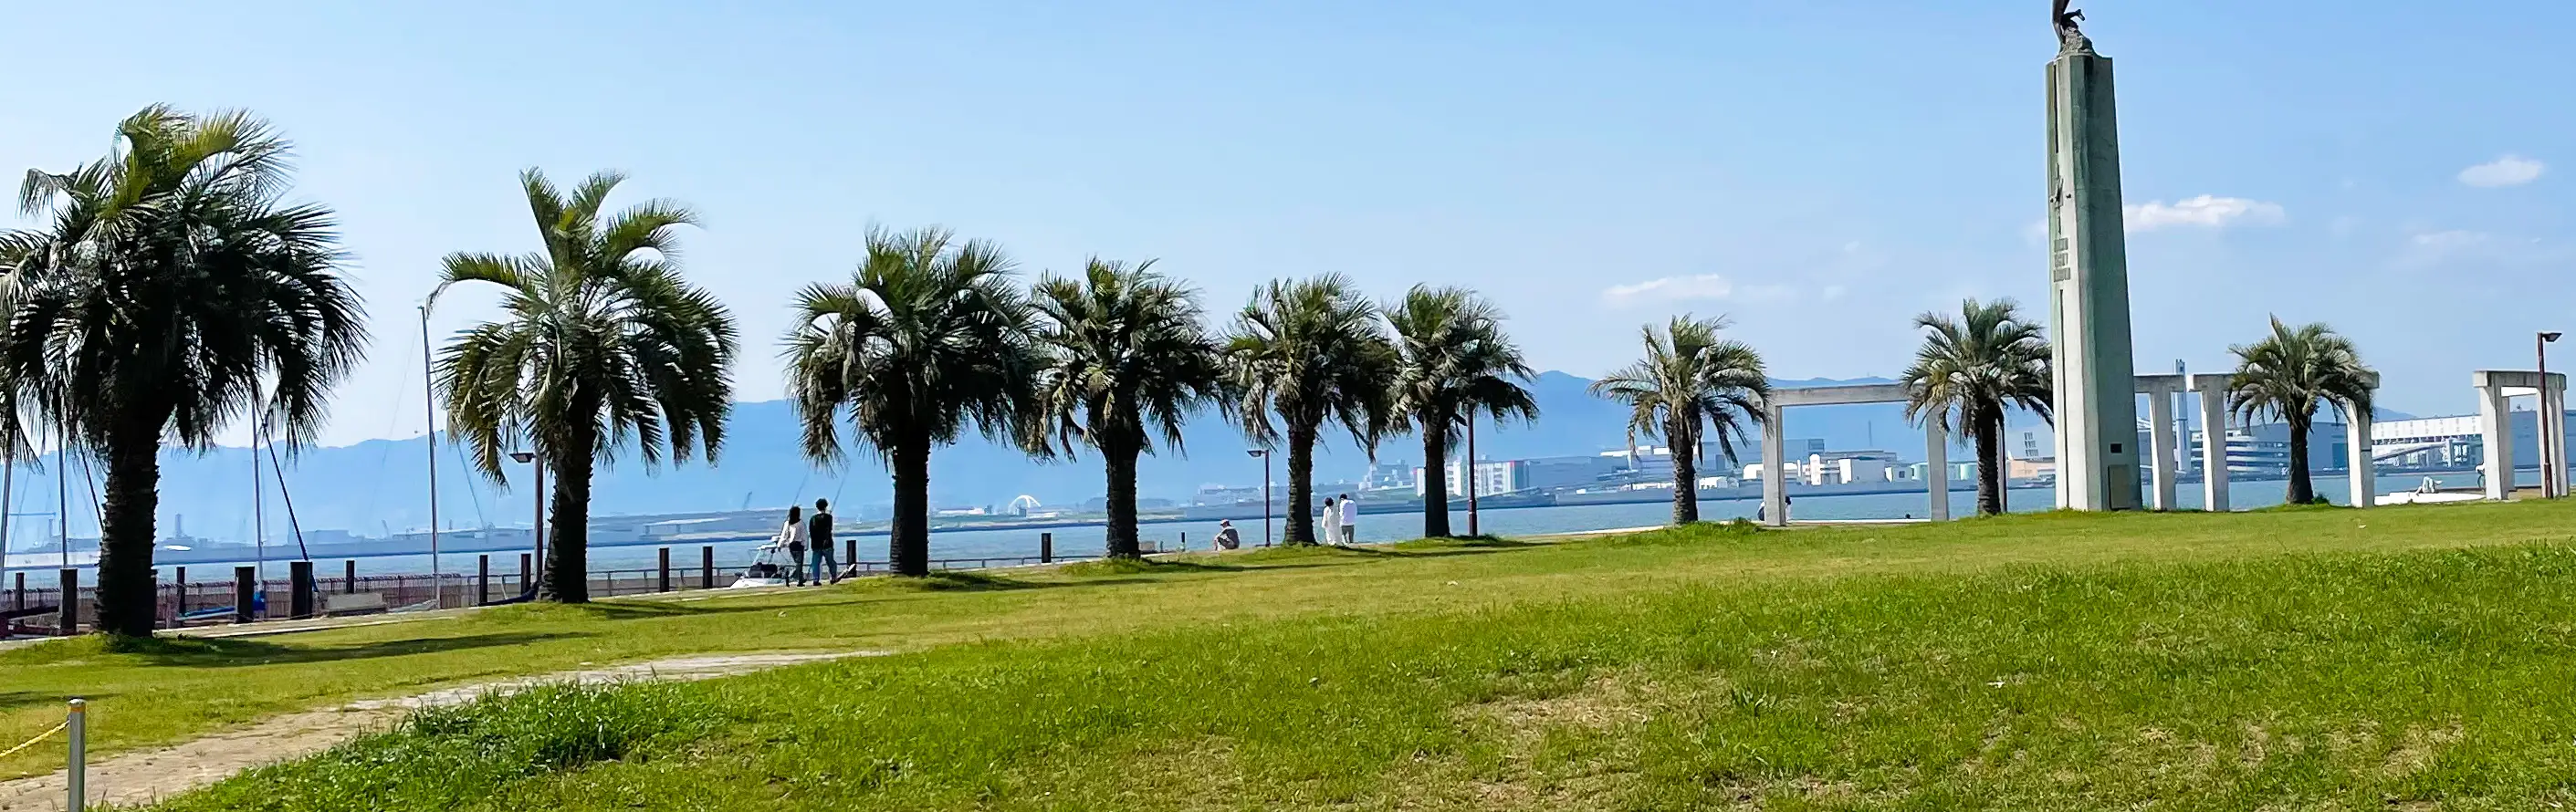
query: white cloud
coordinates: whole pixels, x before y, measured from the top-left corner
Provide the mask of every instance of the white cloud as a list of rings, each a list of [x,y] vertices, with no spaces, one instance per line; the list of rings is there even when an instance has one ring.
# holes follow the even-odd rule
[[[2158,201],[2124,207],[2125,230],[2132,232],[2146,232],[2168,227],[2189,227],[2222,228],[2237,225],[2277,226],[2286,220],[2285,210],[2279,204],[2242,198],[2213,196],[2206,194],[2168,204]]]
[[[1603,290],[1601,296],[1605,302],[1615,305],[1703,300],[1724,300],[1757,301],[1787,298],[1795,293],[1789,286],[1773,284],[1739,285],[1722,275],[1713,274],[1667,277],[1629,284],[1615,285]]]
[[[1823,287],[1818,294],[1823,301],[1833,301],[1842,297],[1847,291],[1844,285],[1834,284]]]
[[[2546,170],[2546,164],[2536,159],[2509,154],[2491,162],[2471,166],[2458,173],[2458,180],[2468,186],[2486,188],[2527,184],[2539,178]]]

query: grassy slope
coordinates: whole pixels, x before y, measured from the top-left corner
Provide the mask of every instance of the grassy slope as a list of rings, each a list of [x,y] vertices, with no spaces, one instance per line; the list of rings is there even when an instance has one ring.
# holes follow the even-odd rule
[[[319,633],[212,649],[115,656],[73,646],[0,653],[0,735],[41,728],[53,698],[77,688],[101,699],[103,743],[128,746],[361,693],[399,693],[434,682],[708,649],[902,648],[920,655],[808,668],[700,687],[732,712],[713,729],[660,741],[666,756],[512,785],[511,793],[575,792],[568,804],[609,806],[631,791],[660,806],[778,798],[893,807],[990,799],[1002,806],[1228,807],[1261,800],[1370,805],[1416,790],[1466,806],[1564,802],[1697,803],[1784,792],[1857,802],[1960,797],[2127,799],[2165,768],[2156,743],[2227,776],[2249,737],[2380,754],[2478,752],[2496,734],[2477,695],[2539,703],[2568,602],[2556,547],[2395,559],[2291,559],[2163,572],[2124,562],[2187,562],[2285,553],[2563,541],[2568,509],[2553,504],[2239,516],[2030,517],[1943,527],[1835,529],[1735,538],[1702,532],[1529,548],[1415,548],[1392,555],[1333,552],[1239,555],[1226,564],[1268,571],[1071,572],[942,590],[875,583],[829,593],[579,610],[511,610],[455,621]],[[2512,769],[2469,769],[2481,794],[2531,797],[2550,764],[2506,747]],[[2491,691],[2466,697],[2426,687],[2439,661],[2474,654]],[[2349,769],[2312,766],[2276,791],[2351,784]],[[962,641],[1065,637],[1071,641],[932,647]],[[2280,782],[2267,749],[2249,773]],[[2068,781],[2104,783],[2091,794],[2057,795]],[[2500,633],[2524,643],[2486,652]],[[1789,734],[1853,724],[1829,736]]]

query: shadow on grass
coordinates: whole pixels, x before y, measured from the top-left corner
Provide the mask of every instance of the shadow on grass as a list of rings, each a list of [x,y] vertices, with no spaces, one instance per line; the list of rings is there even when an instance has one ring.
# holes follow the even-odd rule
[[[305,646],[251,639],[165,638],[131,639],[114,646],[117,653],[141,656],[153,665],[206,668],[345,661],[520,645],[552,640],[593,636],[586,633],[497,633],[438,638],[384,641],[344,646]]]
[[[0,691],[0,712],[12,711],[22,708],[49,705],[61,706],[71,697],[61,694],[20,691]],[[81,694],[82,698],[93,701],[103,698],[117,696],[114,692]]]
[[[1105,576],[1153,575],[1218,572],[1242,572],[1250,568],[1234,565],[1170,559],[1103,559],[1070,564],[1059,568],[1059,572],[1065,575],[1083,579],[1087,584]]]

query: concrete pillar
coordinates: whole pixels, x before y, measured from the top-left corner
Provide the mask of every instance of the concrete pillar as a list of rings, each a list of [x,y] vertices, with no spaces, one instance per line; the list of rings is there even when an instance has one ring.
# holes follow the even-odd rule
[[[2126,510],[2140,507],[2134,373],[2112,61],[2085,48],[2067,48],[2047,65],[2047,200],[2051,271],[2049,307],[2053,348],[2059,506],[2079,510]]]
[[[2371,449],[2371,415],[2364,409],[2351,409],[2347,419],[2347,461],[2351,506],[2358,508],[2368,508],[2375,505],[2375,472]]]
[[[2487,498],[2495,500],[2509,499],[2512,493],[2513,465],[2510,437],[2510,420],[2509,403],[2500,384],[2486,384],[2479,385],[2479,413],[2484,452],[2482,470]]]
[[[2176,498],[2180,468],[2176,453],[2175,425],[2173,405],[2174,391],[2158,388],[2147,393],[2153,450],[2150,459],[2153,482],[2151,508],[2158,511],[2169,511],[2177,508]]]
[[[2226,437],[2229,418],[2221,375],[2195,379],[2191,384],[2198,396],[2203,434],[2202,443],[2204,491],[2204,510],[2223,513],[2230,509],[2229,499],[2230,471],[2226,454]]]
[[[1928,518],[1936,522],[1950,520],[1950,492],[1948,478],[1948,437],[1940,423],[1933,420],[1926,420],[1926,466],[1924,479],[1929,497]]]
[[[1762,459],[1763,514],[1765,522],[1774,526],[1786,526],[1788,521],[1785,472],[1786,456],[1784,431],[1781,407],[1766,405],[1762,425]]]
[[[2541,446],[2541,464],[2552,469],[2550,497],[2563,497],[2569,495],[2566,459],[2565,387],[2563,375],[2553,374],[2543,382],[2537,425],[2542,430],[2549,432],[2549,441]]]

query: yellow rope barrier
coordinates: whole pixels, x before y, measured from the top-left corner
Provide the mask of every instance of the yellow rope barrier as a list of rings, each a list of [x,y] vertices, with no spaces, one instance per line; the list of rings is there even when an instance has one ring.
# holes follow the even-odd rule
[[[0,751],[0,759],[4,759],[39,743],[66,729],[69,722],[59,723],[52,728],[21,744],[4,751]]]

